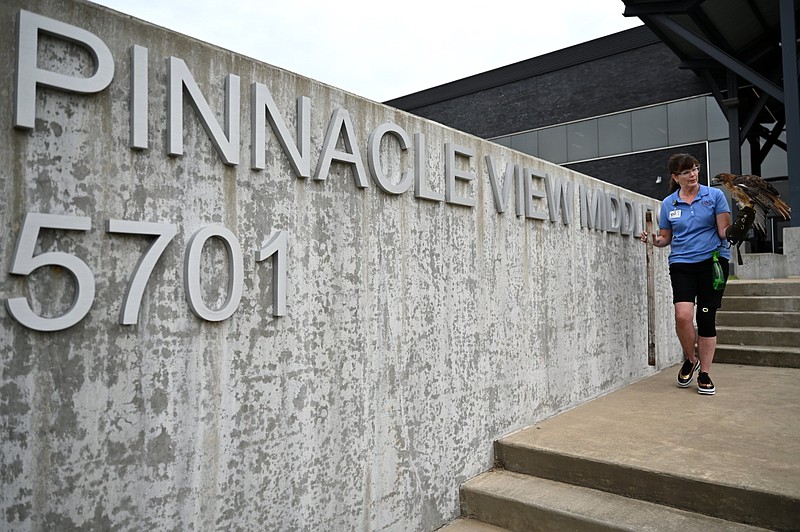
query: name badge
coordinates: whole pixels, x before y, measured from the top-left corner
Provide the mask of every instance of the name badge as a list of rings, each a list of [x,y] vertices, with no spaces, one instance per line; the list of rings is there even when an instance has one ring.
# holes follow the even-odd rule
[[[676,219],[681,217],[681,210],[674,210],[669,212],[669,219]]]

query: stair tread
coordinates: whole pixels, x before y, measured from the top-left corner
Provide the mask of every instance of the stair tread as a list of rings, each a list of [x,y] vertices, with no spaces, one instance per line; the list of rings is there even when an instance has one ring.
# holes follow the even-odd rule
[[[800,282],[796,279],[772,279],[770,280],[729,280],[726,289],[726,298],[729,293],[732,295],[755,295],[759,294],[792,295],[796,296],[800,295]]]
[[[567,516],[580,516],[581,520],[610,525],[621,530],[637,530],[682,531],[688,529],[700,529],[708,531],[755,531],[764,529],[644,501],[625,497],[602,491],[503,470],[494,470],[469,480],[463,487],[463,491],[478,495],[485,495]],[[510,520],[517,519],[519,515],[505,517]]]
[[[508,529],[473,519],[465,518],[462,517],[455,520],[438,529],[437,532],[509,532]]]
[[[776,319],[775,318],[787,319],[792,318],[797,319],[800,324],[800,311],[789,311],[767,310],[726,310],[724,306],[717,310],[717,318],[729,316],[747,316],[756,318],[759,317]]]
[[[718,310],[717,314],[755,314],[778,315],[800,315],[800,311],[788,311],[754,310],[727,310],[723,307]]]
[[[726,293],[724,297],[737,298],[778,298],[793,299],[797,299],[800,295],[788,294],[748,294]]]
[[[800,296],[794,295],[795,296],[789,295],[790,296],[782,295],[738,295],[724,294],[724,300],[734,300],[732,299],[741,300],[792,300],[792,301],[800,299]]]
[[[777,333],[786,332],[796,332],[800,331],[800,327],[780,327],[758,326],[751,326],[737,325],[729,326],[717,325],[717,329],[743,331],[753,331],[753,330],[765,332],[773,332]]]
[[[760,351],[782,353],[795,353],[800,354],[800,347],[790,346],[777,346],[755,345],[732,344],[722,343],[717,343],[717,350],[725,349],[740,350]]]

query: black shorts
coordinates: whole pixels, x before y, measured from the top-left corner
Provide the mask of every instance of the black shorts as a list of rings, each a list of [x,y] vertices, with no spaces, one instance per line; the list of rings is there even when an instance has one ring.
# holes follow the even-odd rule
[[[673,295],[673,303],[682,302],[692,302],[702,307],[713,308],[720,308],[722,303],[723,290],[714,290],[713,285],[713,260],[709,259],[698,263],[672,263],[669,268]],[[727,259],[720,257],[719,262],[721,266],[726,280],[729,274],[729,263]]]

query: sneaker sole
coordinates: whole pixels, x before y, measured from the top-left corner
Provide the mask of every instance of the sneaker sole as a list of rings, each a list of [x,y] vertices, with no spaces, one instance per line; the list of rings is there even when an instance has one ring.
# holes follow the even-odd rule
[[[708,389],[698,388],[698,393],[704,395],[714,395],[715,393],[715,388],[713,389]]]

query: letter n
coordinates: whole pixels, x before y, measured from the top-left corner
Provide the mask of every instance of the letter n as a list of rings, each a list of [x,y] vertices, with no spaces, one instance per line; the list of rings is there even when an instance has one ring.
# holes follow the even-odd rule
[[[252,128],[252,145],[251,168],[257,170],[263,170],[265,166],[266,141],[265,136],[265,116],[269,122],[291,164],[295,174],[299,177],[307,178],[311,176],[310,141],[311,129],[310,98],[303,96],[298,98],[296,105],[297,112],[296,143],[293,143],[287,126],[281,115],[273,98],[266,86],[260,83],[253,83],[251,95]]]
[[[229,165],[239,164],[240,82],[239,77],[231,74],[226,77],[225,88],[226,101],[225,112],[226,132],[222,130],[212,111],[183,60],[170,56],[167,65],[168,88],[169,92],[167,104],[168,112],[168,146],[167,150],[170,155],[183,155],[183,96],[185,88],[206,132],[225,163]]]

